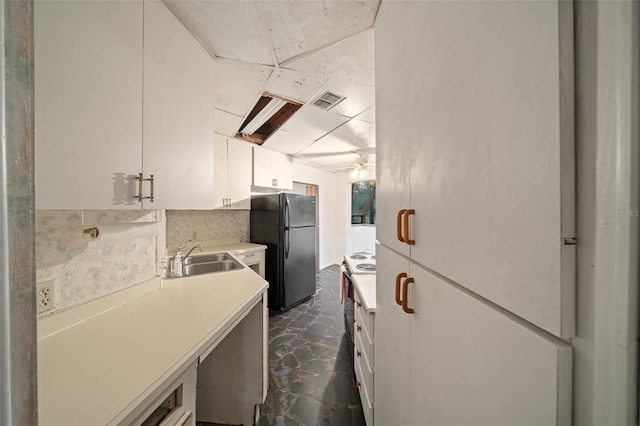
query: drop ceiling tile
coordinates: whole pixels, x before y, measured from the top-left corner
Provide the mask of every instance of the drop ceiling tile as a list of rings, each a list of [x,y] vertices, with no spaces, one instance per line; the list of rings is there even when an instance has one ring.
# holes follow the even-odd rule
[[[380,0],[362,0],[356,1],[334,0],[322,1],[256,1],[257,8],[261,11],[263,21],[271,39],[272,45],[279,64],[303,53],[317,49],[372,27]]]
[[[375,104],[363,112],[356,116],[356,119],[364,121],[371,123],[375,123]]]
[[[247,1],[221,0],[212,1],[200,0],[162,0],[170,10],[192,33],[196,37],[209,53],[217,57],[267,65],[274,65],[270,42],[263,28],[254,3]]]
[[[244,117],[253,107],[255,103],[263,93],[266,83],[273,71],[272,68],[261,65],[221,59],[215,60],[214,77],[214,106],[219,109]]]
[[[273,72],[266,85],[266,90],[273,93],[278,94],[292,100],[298,101],[303,104],[309,101],[327,81],[327,78],[315,75],[311,73],[304,73],[299,71],[283,69],[278,69]]]
[[[336,156],[348,154],[353,152],[358,148],[341,139],[329,134],[301,151],[296,156],[309,159],[313,157],[328,156]]]
[[[289,154],[296,154],[308,146],[314,143],[315,140],[305,138],[298,135],[287,132],[282,129],[280,129],[269,137],[265,143],[262,146],[281,152]]]
[[[232,137],[234,136],[242,121],[243,117],[235,115],[225,111],[217,109],[214,109],[214,130],[215,132],[223,135]]]
[[[293,59],[280,66],[305,72],[319,74],[336,80],[363,85],[375,86],[375,76],[374,33],[373,29],[369,29],[313,52]]]
[[[375,144],[375,125],[369,122],[353,119],[345,123],[333,132],[332,131],[332,136],[344,140],[355,146],[359,147],[374,146]]]
[[[340,115],[330,111],[326,111],[312,105],[305,105],[299,110],[283,125],[282,130],[305,137],[309,139],[315,140],[319,139],[344,124],[349,118]]]
[[[374,86],[359,85],[339,82],[332,79],[322,89],[327,90],[341,96],[347,97],[331,109],[332,112],[352,118],[360,114],[375,104],[375,90]]]

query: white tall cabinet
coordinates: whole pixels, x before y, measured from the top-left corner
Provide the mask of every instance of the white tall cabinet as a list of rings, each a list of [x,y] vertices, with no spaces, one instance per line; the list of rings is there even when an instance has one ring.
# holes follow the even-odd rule
[[[35,112],[36,208],[43,209],[211,208],[213,204],[212,140],[213,136],[213,60],[159,0],[139,0],[124,2],[105,1],[87,2],[43,1],[34,3],[35,51]],[[154,175],[154,203],[147,199],[140,203],[133,197],[139,192],[136,177],[141,172],[144,178]],[[144,196],[150,196],[151,186],[148,180],[143,185]]]
[[[568,424],[571,420],[571,347],[568,343],[574,331],[574,280],[575,258],[573,151],[572,10],[569,2],[383,2],[376,22],[377,199],[377,282],[375,403],[375,424]],[[405,290],[409,313],[396,303],[396,283]]]

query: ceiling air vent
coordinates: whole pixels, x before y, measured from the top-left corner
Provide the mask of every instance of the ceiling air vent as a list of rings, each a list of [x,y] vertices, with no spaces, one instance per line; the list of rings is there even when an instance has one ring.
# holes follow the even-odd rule
[[[324,110],[328,110],[346,98],[330,92],[326,92],[318,97],[312,104]]]

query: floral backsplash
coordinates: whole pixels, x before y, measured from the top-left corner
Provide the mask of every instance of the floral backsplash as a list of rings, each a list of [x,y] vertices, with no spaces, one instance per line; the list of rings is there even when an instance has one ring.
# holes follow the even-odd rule
[[[158,263],[165,253],[166,243],[176,243],[185,235],[193,240],[211,240],[236,238],[244,242],[249,241],[249,221],[250,215],[248,211],[166,211],[137,211],[37,210],[36,215],[36,281],[40,282],[54,280],[56,289],[56,300],[55,311],[90,301],[156,277],[158,273]],[[94,226],[100,229],[100,237],[93,242],[83,237],[83,229]]]
[[[237,238],[242,242],[249,242],[249,237],[250,215],[250,211],[167,211],[167,243],[176,243],[183,237],[188,237],[195,241],[213,240],[231,238]]]
[[[36,282],[55,280],[56,294],[56,310],[83,303],[150,279],[157,275],[157,253],[164,251],[164,223],[155,223],[162,222],[164,217],[162,212],[138,212],[59,210],[38,210],[36,214]],[[87,216],[107,234],[94,241],[84,240],[82,231],[87,225]],[[110,235],[108,231],[110,225],[99,224],[119,224],[115,235]]]

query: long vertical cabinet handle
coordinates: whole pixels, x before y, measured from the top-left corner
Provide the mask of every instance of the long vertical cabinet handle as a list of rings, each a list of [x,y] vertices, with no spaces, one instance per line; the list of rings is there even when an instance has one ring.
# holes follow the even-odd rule
[[[400,242],[406,242],[403,235],[402,222],[402,218],[405,212],[406,212],[406,208],[398,211],[397,216],[397,237]]]
[[[415,245],[415,241],[410,239],[409,234],[410,234],[409,229],[409,216],[415,214],[415,210],[413,209],[409,209],[404,211],[403,216],[403,225],[402,227],[404,232],[403,236],[404,242],[405,242],[410,245]]]
[[[398,305],[402,306],[402,301],[400,295],[400,289],[401,281],[402,279],[407,277],[407,273],[401,273],[397,275],[395,285],[395,300]]]
[[[410,277],[412,278],[408,278],[403,282],[402,287],[402,307],[405,313],[412,314],[414,313],[414,309],[408,307],[408,284],[414,282],[414,278]]]

